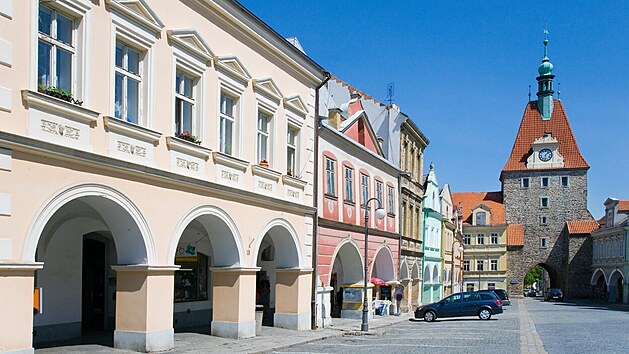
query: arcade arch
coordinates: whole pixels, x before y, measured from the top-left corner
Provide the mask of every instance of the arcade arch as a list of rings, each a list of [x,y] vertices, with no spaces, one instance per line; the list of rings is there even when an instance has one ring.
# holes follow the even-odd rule
[[[330,285],[333,289],[333,294],[331,297],[331,317],[356,317],[360,314],[356,314],[354,310],[343,311],[343,289],[349,286],[360,286],[363,280],[364,274],[364,266],[363,259],[360,254],[360,250],[355,241],[351,238],[347,238],[338,244],[333,256],[333,265],[330,272]]]

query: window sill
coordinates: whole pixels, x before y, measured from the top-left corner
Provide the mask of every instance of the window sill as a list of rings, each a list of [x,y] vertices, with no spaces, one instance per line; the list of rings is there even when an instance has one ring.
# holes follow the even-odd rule
[[[244,160],[239,159],[229,155],[216,151],[212,152],[213,158],[215,164],[219,164],[230,167],[240,170],[244,172],[247,168],[249,166],[249,162]]]
[[[147,142],[154,144],[156,144],[159,140],[162,135],[161,133],[132,123],[126,122],[117,118],[109,116],[103,117],[105,127],[107,131],[111,131]]]
[[[259,176],[271,179],[277,182],[280,178],[282,176],[280,172],[273,170],[269,168],[263,167],[259,165],[252,165],[252,171],[253,175]]]
[[[307,184],[307,182],[292,176],[287,175],[283,175],[282,178],[283,184],[299,188],[303,190]]]
[[[173,137],[166,137],[166,143],[169,150],[173,150],[191,155],[202,158],[207,160],[212,153],[212,151],[208,148],[203,147],[199,145],[179,138]]]
[[[355,205],[356,205],[354,201],[350,201],[344,200],[344,204],[347,206],[355,207]]]
[[[98,119],[99,113],[82,107],[72,103],[38,92],[29,90],[21,90],[23,102],[26,102],[29,107],[31,106],[48,109],[56,112],[63,113],[74,119],[91,125],[95,125]]]

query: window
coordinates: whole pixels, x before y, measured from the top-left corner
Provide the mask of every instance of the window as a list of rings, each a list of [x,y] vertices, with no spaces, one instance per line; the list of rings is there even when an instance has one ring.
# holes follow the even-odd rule
[[[189,75],[177,70],[175,82],[175,129],[177,136],[187,132],[191,133],[192,135],[199,136],[194,126],[193,119],[195,115],[195,89],[195,80]]]
[[[494,259],[493,259],[491,260],[490,261],[490,270],[493,271],[498,271],[498,260]]]
[[[606,226],[609,227],[613,226],[614,221],[613,218],[614,214],[614,210],[612,209],[608,209],[606,215]]]
[[[548,188],[549,186],[549,182],[550,178],[548,177],[541,177],[540,180],[540,187],[544,188]]]
[[[464,260],[463,263],[463,270],[466,271],[470,271],[470,261],[468,260]]]
[[[73,65],[75,54],[75,25],[74,20],[46,6],[39,5],[38,28],[38,56],[37,81],[40,91],[49,87],[55,87],[68,93],[73,93],[72,81],[73,79]]]
[[[478,293],[471,293],[469,294],[463,294],[463,302],[467,302],[480,301],[480,297]]]
[[[449,303],[460,302],[461,300],[461,294],[455,294],[450,296],[449,296],[443,300],[446,301],[444,302]]]
[[[486,212],[482,211],[480,211],[476,213],[476,225],[486,225]]]
[[[547,248],[547,239],[546,237],[542,237],[541,239],[540,237],[540,248]]]
[[[270,148],[270,126],[271,116],[263,112],[259,111],[257,119],[257,160],[259,164],[265,161],[269,164],[270,156],[269,150]]]
[[[377,205],[378,208],[382,208],[384,207],[383,198],[383,183],[380,181],[376,181],[376,196],[378,204]]]
[[[296,127],[289,126],[287,130],[287,175],[292,176],[297,176],[297,172],[298,142],[299,131]]]
[[[141,60],[141,53],[138,51],[118,41],[116,42],[115,65],[115,117],[122,119],[135,124],[139,124],[140,112],[140,96],[142,79]]]
[[[540,208],[548,208],[549,206],[549,197],[540,197]]]
[[[388,203],[388,212],[390,215],[394,215],[395,213],[394,193],[394,188],[391,186],[387,186],[388,195],[387,199]]]
[[[348,202],[354,203],[353,186],[353,176],[354,170],[348,166],[344,166],[345,191],[344,201]]]
[[[471,292],[474,291],[475,286],[474,283],[467,283],[466,286],[466,290],[467,292]]]
[[[219,151],[228,155],[233,155],[234,151],[234,140],[236,120],[236,108],[237,99],[224,93],[221,93],[220,100],[220,114],[219,137]]]
[[[529,177],[524,177],[522,178],[521,179],[521,188],[525,189],[529,188],[530,181]]]
[[[325,193],[332,196],[336,196],[335,179],[336,161],[328,157],[325,157],[326,180],[326,188]]]
[[[470,245],[471,243],[471,234],[464,234],[463,241],[465,246],[466,245]]]
[[[495,288],[495,283],[487,283],[487,289],[490,290],[494,290]],[[480,294],[483,295],[487,295],[485,294]]]
[[[361,205],[365,208],[365,204],[369,198],[369,178],[366,174],[361,174],[361,197],[362,195]]]
[[[482,260],[476,260],[476,270],[479,271],[484,271],[484,261]]]
[[[542,225],[543,226],[548,224],[548,220],[546,216],[540,216],[540,225]]]
[[[175,272],[174,281],[174,301],[177,302],[204,300],[208,300],[208,257],[202,254],[197,252],[195,256],[191,257],[176,257],[175,264],[180,266],[179,270]]]
[[[568,186],[569,188],[569,177],[567,176],[561,176],[561,187],[567,188]]]
[[[476,234],[476,240],[478,245],[484,245],[485,243],[485,234],[483,233],[480,233]]]
[[[495,245],[497,245],[499,242],[499,234],[497,233],[491,233],[490,236],[490,244]]]

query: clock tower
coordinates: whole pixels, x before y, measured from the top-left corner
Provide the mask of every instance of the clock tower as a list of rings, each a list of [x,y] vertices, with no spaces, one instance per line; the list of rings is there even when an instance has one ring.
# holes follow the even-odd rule
[[[500,175],[506,217],[508,246],[507,251],[508,264],[506,276],[509,290],[513,296],[523,295],[524,277],[528,270],[537,265],[543,266],[548,276],[545,287],[561,288],[568,297],[588,296],[590,291],[591,239],[589,234],[571,234],[570,223],[591,223],[593,219],[587,208],[587,173],[589,166],[581,154],[561,101],[553,98],[553,67],[548,56],[548,39],[544,38],[544,56],[538,70],[538,100],[528,102],[509,158]]]

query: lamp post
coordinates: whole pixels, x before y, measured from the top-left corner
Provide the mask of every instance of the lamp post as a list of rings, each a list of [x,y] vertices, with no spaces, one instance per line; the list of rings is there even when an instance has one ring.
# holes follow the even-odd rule
[[[454,289],[453,284],[455,268],[454,257],[454,244],[458,242],[460,242],[455,238],[451,246],[451,294],[455,293],[454,292]],[[459,253],[463,252],[464,249],[462,245],[461,245],[456,249],[460,252]]]
[[[367,291],[368,285],[368,244],[369,210],[369,202],[379,199],[375,197],[372,197],[364,203],[363,207],[365,208],[364,221],[365,219],[365,248],[364,271],[363,298],[363,307],[362,318],[361,331],[367,332],[369,327],[368,322],[368,314],[369,316]],[[382,206],[380,202],[376,211],[376,215],[377,219],[383,219],[386,213]]]

